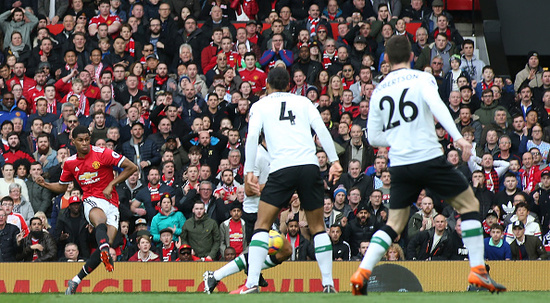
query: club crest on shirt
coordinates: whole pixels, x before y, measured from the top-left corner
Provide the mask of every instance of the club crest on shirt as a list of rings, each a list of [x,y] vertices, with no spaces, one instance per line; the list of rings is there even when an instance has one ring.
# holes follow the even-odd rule
[[[92,167],[95,169],[99,169],[100,167],[100,163],[98,161],[94,161],[92,164]]]

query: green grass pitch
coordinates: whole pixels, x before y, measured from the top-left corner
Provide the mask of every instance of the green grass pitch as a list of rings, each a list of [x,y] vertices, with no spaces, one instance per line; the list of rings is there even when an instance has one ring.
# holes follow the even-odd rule
[[[275,303],[288,302],[299,303],[303,302],[330,303],[362,302],[389,303],[401,302],[412,303],[438,302],[451,303],[496,302],[501,303],[514,302],[547,302],[550,292],[509,292],[498,294],[491,294],[487,292],[458,292],[454,293],[371,293],[364,297],[355,297],[348,293],[331,294],[313,293],[267,293],[244,295],[230,295],[223,293],[215,293],[211,295],[196,293],[136,293],[128,294],[124,293],[110,294],[78,294],[74,296],[66,296],[59,294],[0,294],[0,301],[4,303],[12,302],[37,303],[51,303],[76,302],[96,303],[114,302],[118,303],[131,302],[170,302],[179,303],[184,302],[203,303],[217,303],[221,302],[228,303],[236,302],[241,303]]]

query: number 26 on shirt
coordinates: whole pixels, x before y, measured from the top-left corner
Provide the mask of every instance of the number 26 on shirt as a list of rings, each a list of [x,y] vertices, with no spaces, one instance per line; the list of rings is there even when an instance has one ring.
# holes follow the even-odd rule
[[[399,113],[402,118],[405,122],[410,122],[414,120],[418,115],[418,109],[416,105],[411,101],[405,101],[405,96],[408,90],[408,88],[403,91],[401,95],[398,106],[399,106]],[[392,122],[395,109],[395,103],[394,99],[390,96],[384,96],[381,100],[379,104],[380,110],[384,110],[384,106],[387,102],[389,105],[389,115],[387,124],[383,126],[383,131],[385,131],[395,127],[399,126],[401,121],[399,120]],[[410,107],[413,113],[409,116],[406,115],[405,110],[406,107]]]

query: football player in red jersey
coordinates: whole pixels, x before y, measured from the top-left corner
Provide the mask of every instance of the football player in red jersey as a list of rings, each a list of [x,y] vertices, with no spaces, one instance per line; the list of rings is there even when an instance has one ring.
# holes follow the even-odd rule
[[[109,249],[116,234],[118,227],[119,213],[118,208],[119,200],[118,195],[114,187],[119,183],[123,182],[137,170],[137,166],[128,159],[111,150],[89,145],[91,137],[88,127],[81,125],[72,130],[72,141],[78,153],[70,157],[65,161],[59,183],[46,183],[42,177],[35,178],[36,183],[56,193],[65,192],[69,183],[75,179],[83,190],[84,213],[86,218],[96,229],[96,240],[99,248],[94,251],[79,273],[69,282],[65,295],[74,294],[81,280],[95,269],[102,261],[109,272],[114,270],[113,261],[109,255]],[[124,170],[116,177],[114,177],[113,169],[116,165]]]

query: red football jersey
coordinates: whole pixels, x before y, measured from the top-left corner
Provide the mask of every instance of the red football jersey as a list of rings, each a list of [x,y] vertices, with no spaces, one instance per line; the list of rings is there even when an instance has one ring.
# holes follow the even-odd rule
[[[245,68],[240,70],[239,69],[239,74],[241,77],[243,81],[247,81],[251,83],[253,93],[257,93],[266,88],[266,83],[267,77],[266,73],[261,70],[257,68],[256,68],[251,71],[250,71]]]
[[[83,190],[83,200],[90,196],[105,199],[103,191],[114,178],[113,169],[114,165],[120,167],[125,157],[112,150],[95,146],[91,146],[90,151],[84,158],[79,158],[76,154],[68,158],[64,164],[62,173],[59,182],[65,184],[72,182],[73,179],[77,181]],[[113,188],[111,199],[107,200],[117,208],[119,204],[118,194]]]

